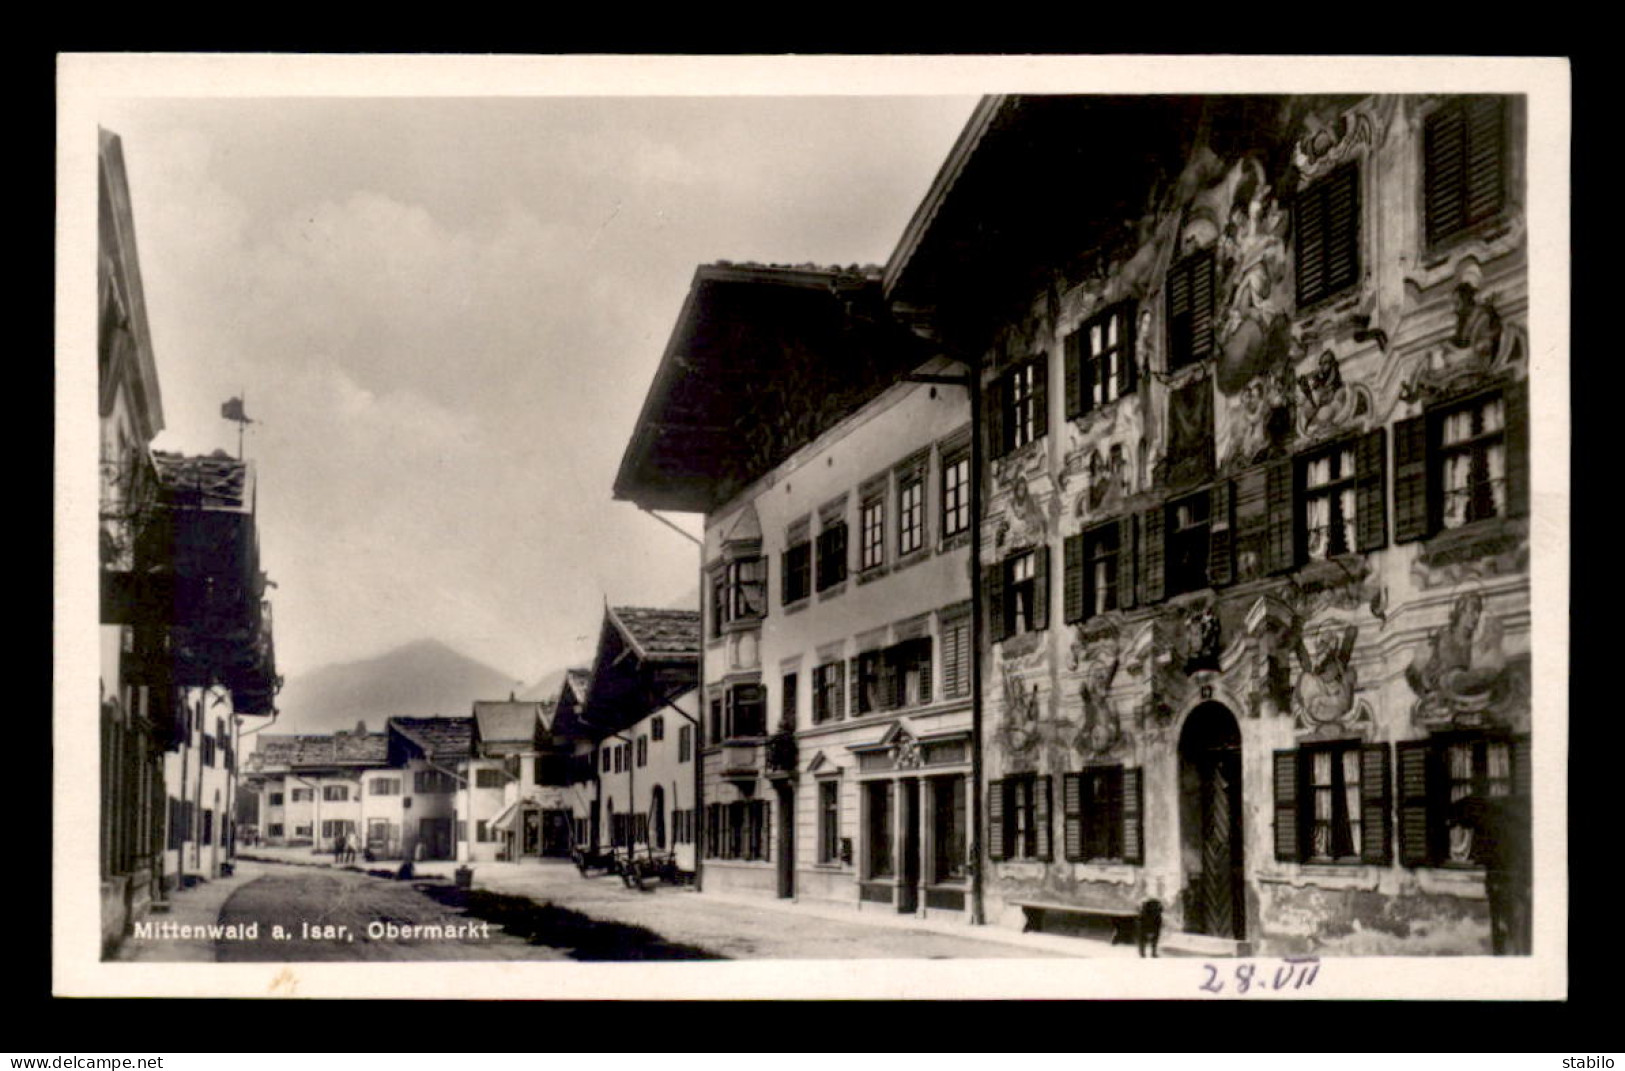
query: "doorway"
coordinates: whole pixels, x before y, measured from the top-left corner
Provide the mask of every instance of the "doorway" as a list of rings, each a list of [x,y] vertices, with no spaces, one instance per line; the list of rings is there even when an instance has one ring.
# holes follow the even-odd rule
[[[787,782],[781,782],[774,785],[778,796],[778,808],[779,819],[777,833],[778,862],[777,867],[777,894],[779,898],[792,899],[795,895],[795,794],[793,785]]]
[[[1241,747],[1239,728],[1233,714],[1220,703],[1211,702],[1198,707],[1187,720],[1179,743],[1181,843],[1186,893],[1185,928],[1190,932],[1237,940],[1245,938],[1244,858]]]
[[[900,845],[901,849],[898,906],[899,913],[914,913],[919,910],[920,892],[922,841],[920,830],[920,781],[911,778],[899,781],[899,807],[901,826]]]

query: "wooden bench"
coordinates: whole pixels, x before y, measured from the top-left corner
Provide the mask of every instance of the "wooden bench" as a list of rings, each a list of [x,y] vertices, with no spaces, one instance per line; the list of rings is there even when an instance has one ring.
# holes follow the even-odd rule
[[[1111,944],[1137,944],[1139,936],[1139,924],[1142,913],[1137,909],[1098,907],[1084,905],[1022,900],[1011,901],[1021,908],[1025,917],[1023,932],[1033,932],[1042,930],[1045,917],[1050,914],[1067,915],[1083,918],[1103,918],[1109,920],[1114,928]]]

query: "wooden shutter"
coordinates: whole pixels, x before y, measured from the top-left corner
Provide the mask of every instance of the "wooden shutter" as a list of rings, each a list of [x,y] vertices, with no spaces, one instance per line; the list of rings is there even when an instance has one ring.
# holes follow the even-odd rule
[[[1002,780],[994,780],[989,783],[988,804],[988,846],[990,859],[997,861],[1004,860],[1007,856],[1005,840],[1006,783]]]
[[[1210,250],[1196,256],[1191,266],[1191,357],[1194,362],[1212,357],[1214,342],[1214,256]]]
[[[1080,533],[1066,537],[1063,541],[1063,621],[1069,624],[1085,619],[1084,536]]]
[[[1394,426],[1394,543],[1403,543],[1426,538],[1430,533],[1430,509],[1428,489],[1427,417],[1419,416],[1398,422]]]
[[[1294,270],[1296,286],[1296,304],[1301,308],[1311,305],[1325,295],[1326,245],[1325,203],[1319,183],[1302,190],[1293,207],[1294,249]]]
[[[1518,736],[1511,741],[1513,781],[1513,793],[1527,801],[1532,798],[1532,761],[1530,736]]]
[[[1122,803],[1121,811],[1123,824],[1122,837],[1123,862],[1141,866],[1144,860],[1143,797],[1143,781],[1141,768],[1124,768],[1121,779]]]
[[[1349,163],[1304,191],[1297,201],[1295,216],[1295,268],[1298,306],[1303,307],[1342,291],[1357,281],[1359,260],[1359,170],[1357,164]]]
[[[1507,502],[1509,515],[1518,516],[1526,514],[1529,509],[1529,440],[1528,381],[1520,381],[1509,386],[1504,393],[1504,437]]]
[[[1357,549],[1362,552],[1377,550],[1386,545],[1386,483],[1385,479],[1386,429],[1378,428],[1360,437],[1356,445],[1356,473]]]
[[[1244,581],[1261,575],[1268,527],[1268,492],[1267,469],[1256,468],[1243,473],[1233,481],[1232,491],[1234,556],[1236,563],[1236,579]]]
[[[1131,609],[1138,603],[1135,579],[1136,547],[1135,537],[1136,533],[1135,518],[1132,513],[1118,520],[1118,556],[1116,561],[1117,579],[1117,597],[1119,609]]]
[[[1033,630],[1046,630],[1048,623],[1049,589],[1049,566],[1050,548],[1046,545],[1041,545],[1034,550],[1034,571]]]
[[[1081,774],[1073,772],[1063,774],[1063,849],[1065,860],[1078,861],[1083,858],[1082,833]]]
[[[1466,223],[1471,224],[1491,218],[1501,209],[1504,199],[1504,158],[1505,128],[1504,99],[1497,97],[1473,97],[1464,102],[1466,147],[1464,205]]]
[[[1293,472],[1293,461],[1284,460],[1271,464],[1266,471],[1266,512],[1267,516],[1263,557],[1263,572],[1267,574],[1290,569],[1295,563]]]
[[[1392,860],[1390,817],[1390,779],[1389,744],[1364,745],[1361,750],[1361,819],[1362,841],[1360,848],[1362,863],[1387,866]]]
[[[1006,387],[1004,377],[998,376],[985,384],[983,394],[984,421],[987,437],[987,456],[990,460],[1004,456],[1006,449],[1006,440],[1004,428],[1004,402]],[[977,474],[971,473],[972,479],[978,478]]]
[[[1048,399],[1049,357],[1047,353],[1040,353],[1033,361],[1033,375],[1034,439],[1041,439],[1048,433]]]
[[[1135,333],[1136,329],[1136,305],[1132,302],[1126,302],[1120,309],[1121,326],[1119,336],[1121,348],[1119,354],[1119,392],[1120,396],[1133,392],[1137,387],[1137,357]]]
[[[1428,244],[1432,245],[1461,228],[1466,218],[1463,190],[1465,182],[1466,123],[1462,108],[1455,104],[1446,104],[1428,117],[1424,129],[1424,165],[1425,219]]]
[[[1429,767],[1431,763],[1431,747],[1426,741],[1399,742],[1397,749],[1399,804],[1399,856],[1402,865],[1412,867],[1427,866],[1432,860],[1429,815]]]
[[[1080,353],[1085,332],[1080,329],[1070,334],[1065,338],[1063,364],[1065,417],[1073,420],[1085,411],[1088,396],[1081,381],[1084,364]]]
[[[1165,550],[1164,539],[1165,515],[1163,506],[1156,506],[1142,513],[1140,566],[1142,601],[1148,603],[1160,601],[1165,597]]]
[[[987,622],[990,642],[1001,642],[1009,636],[1005,607],[1004,569],[1002,563],[984,567],[983,572],[984,603],[987,610]]]
[[[1167,281],[1167,332],[1169,343],[1164,369],[1171,372],[1189,361],[1188,321],[1190,316],[1190,281],[1185,265],[1178,265],[1171,269]]]
[[[1036,858],[1043,861],[1050,861],[1053,857],[1051,822],[1052,801],[1051,790],[1051,776],[1045,775],[1035,779],[1032,786],[1034,794],[1033,800],[1034,827],[1036,835]]]
[[[927,637],[918,641],[917,655],[920,675],[920,699],[922,703],[930,703],[932,699],[933,661],[932,655],[933,651],[932,639]]]
[[[1275,795],[1275,826],[1274,831],[1276,861],[1297,863],[1302,860],[1298,814],[1298,752],[1294,750],[1276,750],[1273,757],[1273,768]]]
[[[1209,557],[1207,569],[1209,584],[1216,587],[1231,584],[1234,579],[1234,552],[1232,518],[1232,490],[1229,481],[1221,481],[1210,490],[1210,524]]]
[[[846,665],[845,661],[836,661],[830,671],[834,677],[833,698],[833,709],[830,715],[835,719],[841,719],[845,717],[845,685]]]

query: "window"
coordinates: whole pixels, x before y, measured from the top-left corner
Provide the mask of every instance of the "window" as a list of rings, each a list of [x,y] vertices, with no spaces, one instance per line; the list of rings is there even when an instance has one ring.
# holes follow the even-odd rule
[[[1427,244],[1433,246],[1497,217],[1505,204],[1507,181],[1506,141],[1506,101],[1498,97],[1462,97],[1448,102],[1431,113],[1424,122],[1424,211]]]
[[[334,819],[330,820],[323,820],[321,824],[321,835],[324,842],[348,836],[355,828],[355,823],[347,819]]]
[[[620,744],[613,747],[613,772],[620,773],[625,771],[627,764],[626,745]]]
[[[940,628],[943,650],[943,682],[944,698],[951,699],[969,696],[971,691],[971,666],[970,618],[968,613],[956,613],[951,617],[945,615]]]
[[[691,761],[693,752],[693,731],[691,725],[679,725],[678,740],[678,759],[679,763]]]
[[[863,502],[860,509],[860,570],[874,569],[884,562],[885,503],[883,498],[878,497]]]
[[[888,780],[876,780],[863,785],[866,807],[866,826],[865,877],[872,878],[891,877],[894,871],[892,844],[893,783]]]
[[[370,783],[370,793],[374,796],[392,796],[399,795],[401,791],[401,780],[397,778],[375,778]]]
[[[664,725],[663,716],[657,715],[651,719],[650,723],[649,732],[650,739],[656,742],[664,741]]]
[[[483,788],[502,788],[506,783],[507,779],[503,771],[494,769],[480,769],[475,772],[476,787]]]
[[[283,806],[284,802],[284,797],[283,793],[269,793],[269,806]]]
[[[898,488],[898,552],[900,557],[917,551],[924,545],[924,472],[923,467],[900,476]]]
[[[766,560],[760,556],[731,561],[728,566],[729,583],[732,593],[731,620],[742,620],[759,618],[765,613],[766,601]]]
[[[1527,385],[1521,383],[1448,404],[1395,425],[1395,541],[1408,541],[1493,518],[1518,515],[1528,511]]]
[[[1114,610],[1133,606],[1132,520],[1125,518],[1067,538],[1064,544],[1064,587],[1065,621],[1072,623]]]
[[[204,766],[211,767],[215,766],[216,753],[215,738],[206,734],[201,737],[201,758]]]
[[[601,768],[603,772],[610,772],[612,768],[613,758],[613,747],[605,745],[600,748]]]
[[[1386,866],[1391,860],[1389,814],[1390,804],[1389,745],[1365,745],[1352,741],[1309,746],[1293,751],[1277,751],[1274,758],[1276,858],[1282,861],[1312,863],[1366,863]]]
[[[348,786],[342,785],[329,785],[323,787],[323,800],[330,802],[340,802],[347,801],[349,797],[348,790]]]
[[[1530,744],[1527,736],[1510,737],[1481,733],[1452,733],[1398,745],[1400,863],[1407,866],[1482,866],[1528,849],[1527,809],[1532,779]],[[1509,824],[1508,819],[1515,809],[1523,809],[1522,817]]]
[[[416,794],[445,794],[455,791],[456,785],[452,776],[442,771],[432,770],[420,770],[415,772],[414,786]]]
[[[844,518],[826,523],[819,533],[817,543],[817,587],[820,592],[846,580],[847,575],[847,527]]]
[[[793,730],[797,723],[798,693],[798,673],[789,673],[782,676],[781,691],[781,707],[780,726]]]
[[[831,779],[818,782],[818,861],[823,864],[834,864],[840,862],[839,833],[839,781]]]
[[[967,448],[962,448],[951,454],[945,454],[942,463],[942,538],[948,539],[968,530],[970,521],[970,460]]]
[[[645,735],[639,735],[636,740],[636,766],[641,768],[647,765],[648,757],[648,737]]]
[[[712,804],[707,806],[706,857],[734,860],[768,860],[768,834],[770,818],[769,803],[764,800],[741,800],[726,804]]]
[[[491,834],[490,825],[489,820],[476,820],[476,841],[481,842],[489,842],[495,839]]]
[[[1047,388],[1048,366],[1047,356],[1042,354],[1021,364],[989,384],[985,403],[987,412],[990,451],[993,456],[1001,456],[1037,440],[1047,434]]]
[[[1169,346],[1167,366],[1170,372],[1213,356],[1215,345],[1214,335],[1215,317],[1214,256],[1212,250],[1205,250],[1184,259],[1170,270],[1167,280],[1167,309]]]
[[[1048,571],[1048,547],[1040,547],[1013,555],[1000,564],[987,567],[985,577],[987,606],[994,641],[1047,627]]]
[[[811,591],[812,545],[804,536],[800,541],[789,547],[782,558],[782,603],[789,604],[808,597]]]
[[[722,696],[716,696],[710,702],[710,740],[712,744],[719,744],[723,741],[724,729],[724,701]]]
[[[314,790],[309,788],[295,788],[290,791],[290,799],[292,803],[307,802],[312,802],[314,797]]]
[[[761,737],[766,735],[765,693],[761,684],[740,684],[730,688],[727,693],[726,728],[727,739]]]
[[[817,724],[842,718],[844,714],[845,662],[833,661],[816,667],[813,676],[813,723]]]
[[[1089,321],[1067,337],[1065,345],[1066,411],[1069,419],[1109,404],[1137,388],[1137,374],[1133,337],[1133,303],[1127,302],[1107,310]]]
[[[1198,590],[1208,586],[1209,530],[1210,513],[1208,493],[1202,492],[1170,504],[1167,508],[1166,590],[1169,595]]]
[[[989,852],[994,860],[1037,859],[1047,861],[1052,857],[1050,822],[1051,802],[1051,782],[1048,776],[1022,774],[991,782],[989,788]]]
[[[965,880],[967,873],[966,777],[956,776],[932,779],[932,804],[933,856],[929,879],[935,882],[957,882]]]
[[[1123,862],[1138,865],[1143,862],[1143,810],[1141,770],[1108,765],[1063,775],[1064,854],[1068,860]]]
[[[860,715],[880,710],[885,705],[881,693],[881,677],[882,655],[880,650],[861,652],[855,662],[855,694],[854,713]]]
[[[308,824],[303,825],[296,825],[294,831],[295,837],[311,837],[313,827]]]
[[[201,826],[202,839],[201,844],[206,845],[213,845],[214,821],[215,816],[212,808],[203,808],[203,820]]]
[[[1355,545],[1354,451],[1347,447],[1342,447],[1306,458],[1301,466],[1303,557],[1313,561],[1351,552]]]
[[[711,597],[710,601],[711,617],[711,638],[720,637],[728,620],[729,597],[728,592],[728,579],[726,569],[719,569],[711,575]]]
[[[284,834],[284,826],[280,823],[272,823],[268,826],[267,835],[274,838],[282,837]]]
[[[1302,309],[1342,292],[1357,282],[1359,273],[1360,194],[1358,165],[1350,162],[1308,186],[1298,194],[1294,208],[1294,246],[1297,306]]]

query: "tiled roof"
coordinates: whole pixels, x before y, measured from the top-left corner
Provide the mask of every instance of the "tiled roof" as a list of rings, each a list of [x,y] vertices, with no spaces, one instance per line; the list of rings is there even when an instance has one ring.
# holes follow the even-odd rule
[[[528,742],[534,740],[538,722],[546,720],[546,703],[534,701],[476,701],[473,705],[473,714],[478,723],[481,740],[487,744],[499,742]]]
[[[153,458],[158,477],[166,497],[191,504],[216,508],[244,508],[252,505],[252,473],[248,462],[231,457],[221,449],[204,456],[186,456],[176,453],[154,451]]]
[[[390,727],[399,730],[421,746],[431,758],[446,758],[467,757],[470,752],[474,721],[473,717],[448,716],[429,717],[394,717],[388,720]]]
[[[645,658],[698,657],[701,649],[700,616],[699,611],[623,607],[615,607],[611,613]]]
[[[576,668],[572,667],[566,670],[566,685],[576,693],[578,700],[585,698],[591,679],[591,668]]]
[[[253,768],[280,767],[291,768],[381,764],[387,761],[387,736],[383,733],[369,733],[361,734],[342,732],[334,734],[259,734],[255,750],[248,761]]]
[[[881,266],[872,264],[832,265],[824,265],[808,262],[795,264],[765,263],[754,261],[739,262],[727,260],[717,260],[716,266],[751,269],[766,269],[792,271],[813,272],[835,275],[861,275],[878,279],[883,270]]]

